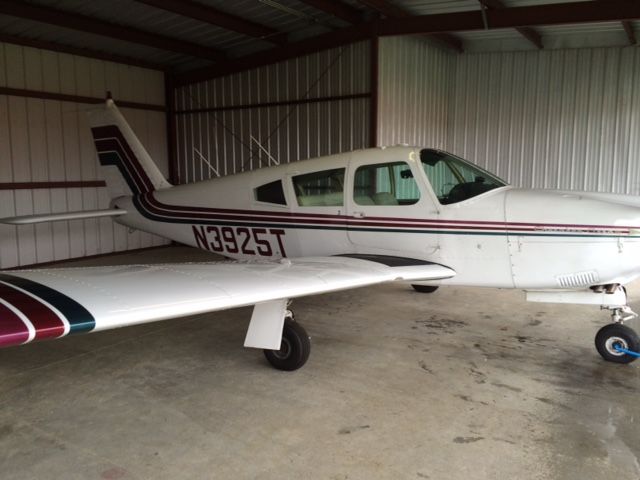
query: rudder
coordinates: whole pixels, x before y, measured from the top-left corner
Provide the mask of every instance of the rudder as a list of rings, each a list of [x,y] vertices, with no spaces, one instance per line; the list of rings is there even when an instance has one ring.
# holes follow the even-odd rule
[[[89,111],[89,120],[99,161],[111,199],[122,196],[137,195],[160,189],[172,187],[170,183],[166,180],[111,98],[108,98],[104,108]]]

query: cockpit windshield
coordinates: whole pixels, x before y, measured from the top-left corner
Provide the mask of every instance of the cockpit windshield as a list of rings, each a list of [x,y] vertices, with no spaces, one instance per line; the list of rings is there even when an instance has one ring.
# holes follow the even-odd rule
[[[508,185],[504,181],[477,166],[451,154],[442,151],[430,149],[423,149],[420,153],[420,158],[425,172],[440,203],[445,204],[453,204],[476,196],[493,189]]]

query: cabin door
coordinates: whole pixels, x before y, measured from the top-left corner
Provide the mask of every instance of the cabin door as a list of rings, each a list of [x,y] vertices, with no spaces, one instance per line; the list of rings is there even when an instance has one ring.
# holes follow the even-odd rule
[[[345,191],[349,221],[348,236],[356,253],[364,253],[429,259],[437,252],[439,238],[437,231],[429,227],[429,220],[437,219],[438,214],[432,197],[424,186],[425,176],[419,161],[409,156],[399,154],[397,159],[391,157],[390,151],[376,150],[352,156]]]

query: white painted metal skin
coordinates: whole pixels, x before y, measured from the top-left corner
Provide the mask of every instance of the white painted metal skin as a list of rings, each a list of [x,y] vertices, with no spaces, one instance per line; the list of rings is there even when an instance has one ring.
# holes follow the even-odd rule
[[[421,161],[419,147],[394,147],[356,151],[258,170],[197,183],[165,188],[160,181],[154,181],[155,192],[137,181],[132,187],[140,190],[137,195],[115,197],[111,206],[128,212],[114,221],[148,232],[160,234],[170,239],[237,259],[325,256],[340,254],[367,254],[403,257],[438,263],[453,269],[457,275],[442,284],[531,289],[583,288],[596,284],[625,284],[640,276],[640,202],[636,197],[519,189],[503,186],[462,201],[444,204],[439,200],[440,192],[434,192]],[[354,195],[354,175],[359,166],[404,161],[420,191],[420,198],[413,205],[359,204]],[[344,167],[344,200],[332,205],[301,205],[292,181],[295,176]],[[105,110],[93,112],[92,125],[102,128],[117,124],[124,135],[122,142],[129,142],[134,134],[121,126],[124,120],[109,101]],[[278,180],[282,181],[286,206],[256,201],[254,188]],[[134,153],[149,176],[153,177],[154,167],[150,158],[133,144]],[[111,164],[102,168],[113,171],[106,178],[113,178],[118,170]],[[101,159],[110,150],[97,146]]]
[[[560,292],[556,300],[597,304],[627,313],[625,292],[619,286],[640,277],[640,200],[635,196],[518,189],[505,185],[491,175],[458,162],[457,181],[448,193],[435,192],[426,173],[445,157],[442,152],[411,147],[368,149],[309,160],[181,186],[169,185],[110,99],[104,108],[91,111],[91,123],[98,156],[112,195],[111,207],[127,212],[115,218],[116,222],[236,259],[267,260],[271,263],[237,263],[172,266],[129,266],[0,273],[0,311],[8,318],[0,332],[0,345],[16,345],[39,339],[110,328],[221,309],[272,302],[256,307],[245,345],[269,349],[279,348],[287,299],[295,297],[397,280],[402,281],[547,290],[536,297],[549,301],[553,291]],[[355,191],[358,168],[401,163],[396,182],[415,182],[420,195],[408,203],[378,201]],[[296,188],[297,176],[328,170],[336,177],[321,188],[312,182],[312,193]],[[279,181],[285,198],[275,197],[273,202],[256,199],[254,188]],[[45,313],[24,314],[29,303],[37,311]],[[599,285],[598,294],[589,289]]]
[[[398,267],[390,267],[369,261],[350,258],[330,257],[310,258],[246,264],[219,262],[192,264],[147,265],[41,270],[23,270],[11,273],[11,278],[21,278],[52,288],[58,293],[72,298],[88,310],[96,323],[91,332],[250,305],[266,306],[274,300],[285,300],[311,295],[355,288],[393,281],[409,281],[428,278],[436,279],[456,275],[451,269],[438,265],[425,265]],[[262,335],[252,339],[252,348],[279,349],[282,335],[283,308],[276,317],[280,328],[266,328]],[[33,341],[37,330],[32,328],[27,341]],[[64,335],[69,334],[70,326],[66,321]],[[0,347],[2,344],[2,329],[0,329]],[[270,343],[263,344],[265,338],[271,339]],[[60,313],[62,321],[68,320]]]
[[[271,243],[271,258],[278,259],[285,254],[291,257],[356,253],[402,256],[440,263],[457,271],[456,277],[441,282],[445,284],[528,289],[559,288],[559,276],[595,271],[595,283],[628,283],[640,274],[636,259],[640,257],[640,244],[637,234],[628,234],[620,249],[618,236],[583,235],[591,230],[590,225],[607,226],[608,233],[622,226],[640,229],[640,210],[635,207],[606,202],[586,195],[574,196],[552,191],[519,190],[505,187],[453,205],[439,205],[416,158],[418,151],[410,147],[396,147],[383,150],[370,149],[306,161],[302,163],[255,171],[202,183],[186,185],[156,192],[154,196],[161,204],[200,208],[224,207],[245,211],[239,221],[232,217],[222,224],[250,226],[269,229],[269,225],[249,212],[253,210],[273,212],[273,225],[283,231],[277,238],[264,232],[264,239]],[[423,196],[415,211],[402,206],[355,206],[349,187],[356,165],[406,160],[418,182]],[[292,176],[341,166],[348,167],[344,207],[298,207],[290,180]],[[211,250],[218,239],[217,229],[204,227],[198,240],[199,221],[195,218],[186,223],[166,223],[149,220],[139,213],[129,197],[116,200],[113,204],[129,213],[114,220],[150,232],[161,233],[181,243]],[[352,229],[367,224],[367,218],[385,219],[381,228],[363,233],[342,229],[323,229],[317,220],[298,218],[300,227],[288,227],[282,217],[306,215],[349,217],[364,210],[365,214],[361,221],[354,218],[348,221]],[[283,178],[289,207],[260,204],[253,199],[253,187]],[[247,239],[247,247],[254,253],[248,256],[238,252],[236,247],[225,246],[220,252],[232,258],[247,259],[257,256],[255,240]],[[525,233],[504,223],[527,223]],[[471,234],[478,221],[484,224],[481,233]],[[439,233],[423,223],[430,220],[436,222]],[[418,231],[393,232],[408,225]],[[240,238],[237,227],[228,227]],[[531,231],[536,231],[540,236],[529,237]]]
[[[101,180],[95,159],[95,152],[87,121],[85,104],[0,95],[0,182],[75,181]],[[108,89],[118,99],[164,105],[163,74],[159,72],[61,53],[0,43],[0,86],[83,96],[103,97]],[[16,226],[0,225],[0,269],[9,267],[164,244],[166,240],[141,232],[128,233],[127,229],[107,219],[89,219],[32,226]],[[110,200],[105,188],[73,188],[65,189],[0,190],[0,217],[107,208]],[[124,113],[165,174],[167,167],[165,115],[161,112],[123,109]]]
[[[369,97],[296,105],[289,105],[177,115],[178,145],[178,174],[180,183],[187,183],[241,172],[271,165],[288,163],[304,159],[366,147],[369,143]],[[369,55],[369,42],[362,42],[181,88],[177,92],[177,110],[224,107],[332,96],[368,93],[370,88]]]

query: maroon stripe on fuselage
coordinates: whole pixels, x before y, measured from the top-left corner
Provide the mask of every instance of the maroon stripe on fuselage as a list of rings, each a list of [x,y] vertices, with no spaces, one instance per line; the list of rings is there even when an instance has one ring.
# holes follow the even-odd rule
[[[158,215],[174,218],[195,218],[208,219],[217,218],[229,220],[262,221],[270,221],[287,223],[348,224],[354,226],[403,226],[464,229],[481,230],[479,229],[500,230],[514,229],[526,231],[537,231],[541,228],[570,228],[615,230],[621,233],[628,233],[629,228],[638,228],[627,226],[589,225],[579,224],[555,224],[516,222],[449,220],[438,220],[395,217],[368,217],[364,220],[345,215],[311,214],[287,212],[274,212],[185,206],[164,204],[155,198],[152,192],[142,197],[150,211]],[[261,217],[252,219],[251,217]]]
[[[441,220],[420,220],[408,218],[394,218],[390,221],[385,222],[356,219],[349,217],[343,217],[336,219],[331,216],[327,219],[320,216],[314,218],[283,216],[254,216],[252,211],[233,210],[236,212],[242,212],[243,215],[216,212],[204,213],[190,211],[174,212],[158,207],[164,204],[157,201],[151,193],[141,197],[142,203],[150,213],[168,218],[190,219],[195,223],[199,220],[211,220],[256,223],[264,222],[300,224],[327,225],[340,225],[354,227],[384,227],[391,228],[398,227],[419,229],[419,228],[467,230],[471,231],[486,230],[506,231],[513,230],[528,232],[540,231],[540,227],[532,226],[536,224],[521,224],[525,226],[517,226],[513,223],[499,222],[486,222],[482,225],[478,225],[479,222],[452,222]],[[578,228],[593,230],[599,228],[594,226],[574,227],[567,225],[557,225],[550,227],[555,229]],[[628,229],[621,227],[600,227],[610,231],[614,229],[615,233],[628,234]],[[368,217],[374,220],[382,217]],[[281,215],[277,212],[270,212],[276,215]]]
[[[29,329],[16,313],[0,302],[0,347],[3,347],[22,344],[28,340],[29,336]]]
[[[142,202],[149,212],[159,216],[163,216],[169,218],[179,218],[183,219],[187,218],[196,220],[200,219],[205,220],[224,220],[233,221],[258,222],[301,223],[343,225],[347,225],[347,219],[324,219],[320,218],[314,219],[282,217],[253,216],[251,211],[247,211],[245,216],[234,214],[220,213],[212,212],[208,213],[176,212],[169,212],[163,209],[156,207],[157,203],[151,201],[151,195],[145,195],[141,197]]]
[[[34,327],[35,331],[35,336],[34,340],[49,338],[57,338],[64,334],[65,327],[63,322],[51,308],[29,295],[13,287],[0,282],[0,298],[10,304],[27,317]]]

